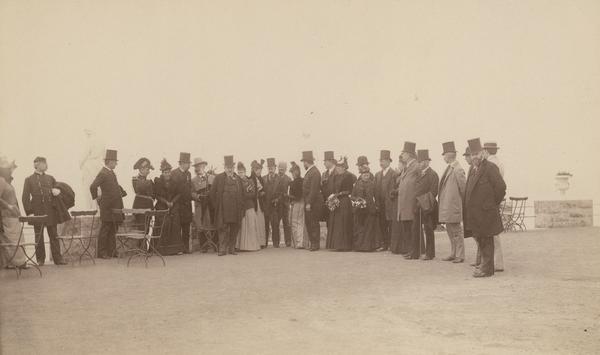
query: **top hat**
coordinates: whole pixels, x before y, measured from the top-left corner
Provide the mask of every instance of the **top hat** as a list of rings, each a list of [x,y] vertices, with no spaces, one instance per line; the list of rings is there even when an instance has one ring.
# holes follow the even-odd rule
[[[471,154],[476,154],[482,151],[483,149],[481,143],[480,138],[474,138],[476,139],[472,139],[468,140],[468,144]]]
[[[182,152],[180,154],[179,163],[191,163],[191,155],[190,153]]]
[[[463,156],[470,156],[471,154],[470,148],[467,146],[465,150],[465,154],[464,152]]]
[[[455,145],[453,141],[449,142],[446,142],[442,144],[443,148],[443,151],[442,155],[446,154],[447,153],[456,153]]]
[[[334,153],[333,151],[325,151],[324,154],[324,161],[333,160],[335,160]]]
[[[414,154],[416,154],[416,143],[405,141],[403,150],[401,151],[404,152]]]
[[[134,164],[133,169],[139,169],[143,168],[148,167],[153,170],[154,169],[152,165],[151,164],[150,160],[144,157],[142,157]]]
[[[274,167],[276,166],[275,159],[276,158],[267,158],[267,166],[270,167]]]
[[[485,142],[483,146],[484,149],[499,149],[499,148],[496,142]]]
[[[357,166],[367,165],[369,164],[368,160],[366,156],[359,156],[357,160]]]
[[[417,155],[417,161],[419,162],[426,161],[430,161],[429,154],[428,150],[424,149],[425,150],[418,150]]]
[[[44,163],[46,162],[46,158],[44,157],[39,156],[35,158],[33,162],[36,163],[40,162],[44,162]]]
[[[387,160],[391,161],[391,152],[388,150],[381,150],[380,153],[380,160]]]
[[[313,153],[312,151],[303,151],[302,153],[302,157],[301,161],[306,161],[310,163],[312,163],[314,162],[314,158]]]
[[[193,166],[201,165],[202,164],[207,165],[208,163],[206,161],[199,157],[195,157],[197,158],[194,158]]]
[[[117,161],[117,152],[118,151],[114,150],[107,149],[105,155],[105,159],[103,160],[113,160]]]
[[[229,155],[224,157],[224,163],[225,167],[233,167],[234,165],[234,157],[231,155]]]

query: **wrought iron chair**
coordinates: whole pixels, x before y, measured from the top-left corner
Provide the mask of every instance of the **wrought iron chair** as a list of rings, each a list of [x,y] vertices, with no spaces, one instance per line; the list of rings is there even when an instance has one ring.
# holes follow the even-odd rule
[[[524,221],[525,213],[525,204],[529,197],[509,197],[509,199],[512,203],[511,226],[511,230],[516,231],[518,227],[519,231],[526,231],[526,226]]]
[[[81,264],[83,257],[89,257],[95,265],[95,259],[90,250],[93,240],[97,238],[97,237],[93,235],[96,216],[98,211],[93,210],[91,211],[73,211],[70,213],[73,218],[71,228],[70,235],[60,236],[58,237],[65,251],[64,252],[68,257],[72,265],[74,265],[73,251],[73,246],[80,246],[79,264]],[[89,234],[84,232],[82,226],[82,217],[86,216],[91,216],[91,223],[89,229]]]
[[[145,213],[151,211],[150,209],[113,209],[113,215],[123,214],[123,222],[116,221],[116,217],[113,222],[116,233],[115,236],[117,245],[115,251],[115,252],[119,259],[132,252],[137,249],[146,232]]]
[[[13,249],[12,255],[9,255],[8,261],[8,266],[15,269],[15,270],[19,279],[23,268],[19,265],[15,264],[14,260],[19,250],[22,251],[26,259],[25,265],[30,264],[39,272],[40,277],[42,277],[42,272],[37,263],[34,259],[35,255],[35,248],[37,244],[34,242],[25,242],[24,237],[24,232],[26,225],[38,226],[41,234],[47,218],[46,214],[41,216],[25,216],[19,217],[19,222],[21,222],[21,227],[19,237],[16,243],[14,242],[1,242],[0,247],[11,248]],[[33,248],[34,252],[30,255],[27,250],[29,248]]]
[[[152,241],[160,238],[163,232],[163,228],[166,218],[167,210],[154,211],[150,210],[144,210],[143,214],[144,218],[143,228],[135,224],[133,230],[130,225],[126,224],[122,224],[117,236],[121,242],[125,253],[130,253],[127,263],[128,267],[132,259],[139,257],[144,258],[145,266],[148,267],[148,260],[153,256],[158,256],[161,260],[164,266],[166,266],[165,259],[156,248]],[[142,210],[122,210],[125,215],[134,215],[139,214]],[[133,245],[129,245],[128,241],[134,241]]]

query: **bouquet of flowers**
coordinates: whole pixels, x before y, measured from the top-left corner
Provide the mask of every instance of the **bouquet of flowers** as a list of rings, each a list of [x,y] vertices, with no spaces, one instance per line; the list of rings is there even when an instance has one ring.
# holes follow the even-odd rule
[[[337,195],[333,194],[331,194],[328,198],[326,203],[328,208],[330,211],[334,211],[338,206],[339,208],[340,202],[338,198]]]
[[[360,197],[352,199],[351,204],[352,202],[352,207],[356,208],[357,209],[364,209],[367,207],[367,203],[366,200]]]

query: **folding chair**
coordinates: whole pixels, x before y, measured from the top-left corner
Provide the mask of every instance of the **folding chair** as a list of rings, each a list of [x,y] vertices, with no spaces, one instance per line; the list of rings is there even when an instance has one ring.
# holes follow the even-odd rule
[[[524,231],[527,229],[524,222],[525,212],[525,204],[529,197],[509,197],[512,203],[512,213],[511,218],[512,222],[511,229],[516,232],[518,226],[520,231]]]
[[[96,215],[98,211],[94,210],[92,211],[72,211],[71,216],[73,217],[70,234],[65,236],[59,236],[58,238],[62,244],[65,253],[74,266],[73,249],[74,244],[79,246],[80,251],[79,260],[79,264],[81,264],[83,257],[89,257],[95,265],[95,259],[93,255],[90,251],[90,248],[94,239],[97,239],[93,234]],[[84,216],[91,216],[91,223],[89,229],[89,234],[84,232],[82,226],[82,221]]]
[[[123,245],[127,248],[124,252],[132,254],[128,257],[127,266],[129,266],[132,259],[139,257],[144,258],[145,266],[148,267],[148,260],[153,256],[159,256],[164,266],[167,266],[163,256],[157,250],[152,242],[153,239],[158,239],[162,236],[163,228],[165,221],[165,217],[168,212],[167,210],[154,211],[148,210],[144,212],[144,228],[140,230],[132,230],[116,233],[122,241],[123,239]],[[130,247],[127,241],[135,241],[134,246]],[[158,231],[158,233],[153,233],[153,231]]]
[[[512,229],[512,204],[508,206],[506,199],[503,199],[503,200],[500,205],[500,213],[502,221],[503,226],[505,231],[511,231]]]
[[[147,227],[145,221],[145,213],[151,211],[150,209],[113,209],[113,214],[116,215],[122,214],[124,217],[122,222],[114,221],[114,226],[116,233],[115,237],[116,237],[117,246],[115,250],[119,259],[125,255],[137,249],[140,242],[143,238],[137,238],[145,235]],[[129,243],[137,244],[135,245],[130,245]]]
[[[34,259],[36,243],[25,242],[24,237],[24,232],[26,224],[34,226],[40,226],[39,231],[41,234],[46,221],[47,215],[41,216],[28,216],[19,217],[19,222],[21,222],[21,227],[18,241],[16,243],[12,242],[1,242],[0,247],[4,247],[13,248],[13,253],[9,256],[8,263],[8,267],[14,267],[17,274],[17,278],[19,278],[23,269],[20,268],[21,265],[15,265],[14,260],[18,251],[21,250],[26,258],[26,264],[30,264],[35,267],[39,273],[40,277],[42,277],[42,272],[37,263]],[[33,247],[33,254],[29,255],[27,251],[27,247]]]

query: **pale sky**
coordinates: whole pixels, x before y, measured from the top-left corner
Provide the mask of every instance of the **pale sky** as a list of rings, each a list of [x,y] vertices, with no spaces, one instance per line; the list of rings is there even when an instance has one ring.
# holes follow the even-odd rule
[[[0,0],[0,154],[16,159],[15,185],[20,191],[24,177],[32,172],[32,159],[39,154],[48,157],[51,175],[80,189],[78,166],[86,126],[98,131],[109,148],[118,149],[120,158],[117,174],[122,185],[131,192],[132,165],[141,155],[150,158],[156,167],[164,156],[174,165],[180,151],[188,151],[221,168],[223,155],[233,154],[248,165],[251,160],[270,157],[298,161],[302,150],[313,150],[320,161],[324,149],[347,155],[354,165],[357,155],[366,154],[376,169],[379,149],[390,149],[396,159],[405,140],[416,142],[419,149],[429,148],[433,167],[442,175],[441,143],[453,139],[461,152],[470,138],[497,141],[501,148],[498,156],[504,161],[509,196],[527,195],[532,199],[558,199],[553,176],[561,169],[574,174],[567,197],[600,199],[600,171],[597,158],[600,111],[600,1],[348,1],[128,1],[48,1]]]

